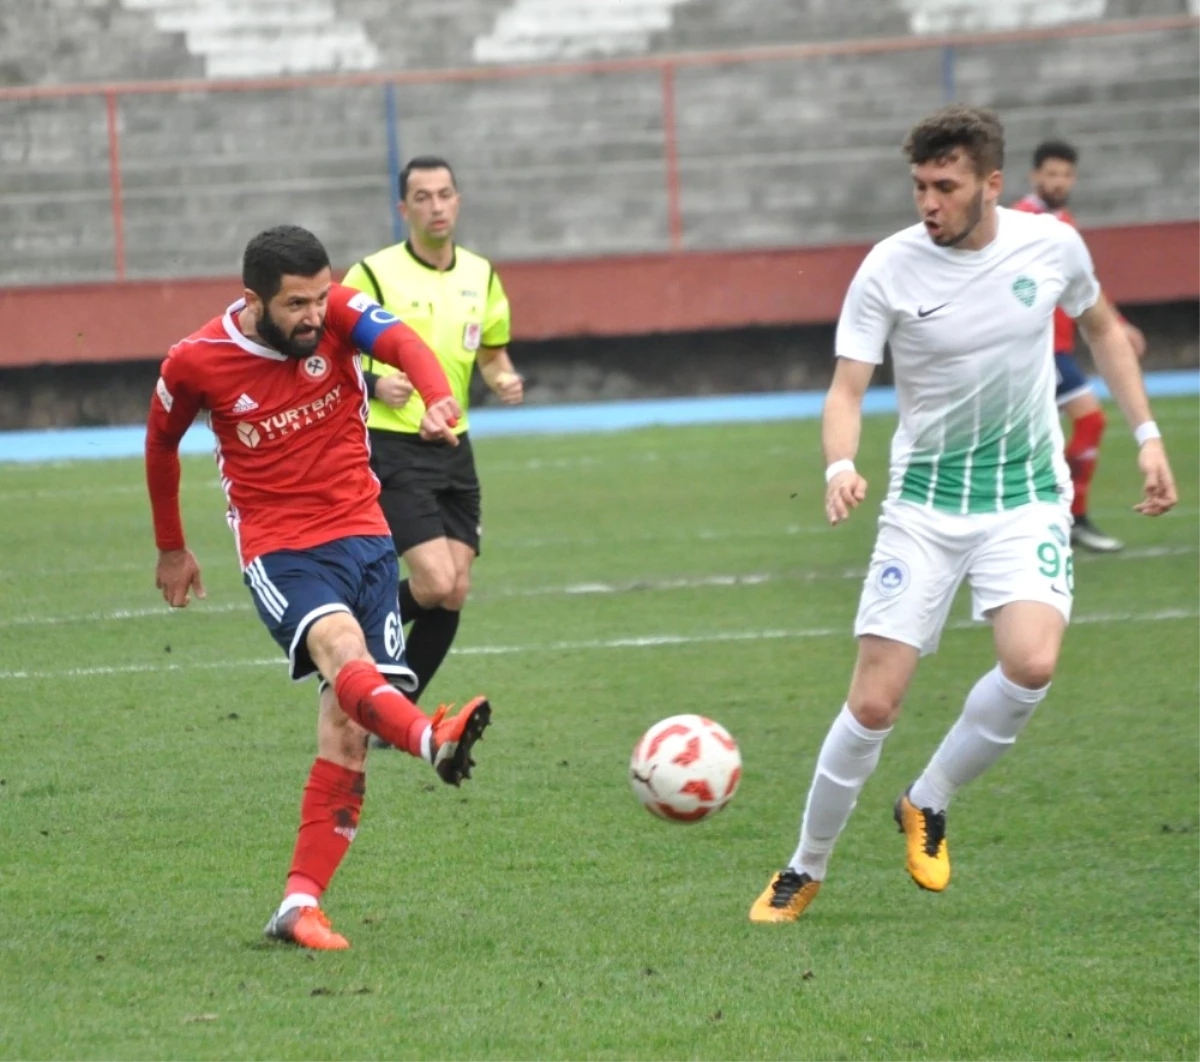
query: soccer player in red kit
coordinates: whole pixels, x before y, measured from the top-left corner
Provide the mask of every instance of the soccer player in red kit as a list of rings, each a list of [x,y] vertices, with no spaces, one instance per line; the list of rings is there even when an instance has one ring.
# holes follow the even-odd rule
[[[243,262],[244,298],[168,351],[151,403],[146,442],[146,468],[158,550],[156,582],[170,606],[185,607],[191,593],[204,597],[199,565],[185,543],[179,505],[179,442],[198,413],[205,411],[216,439],[216,459],[246,582],[263,622],[288,655],[294,681],[320,674],[318,753],[303,794],[299,832],[282,903],[266,926],[266,936],[317,949],[347,948],[320,908],[320,899],[355,835],[364,793],[368,734],[374,734],[432,765],[443,781],[456,786],[471,774],[472,748],[490,722],[490,703],[478,696],[452,717],[441,707],[430,719],[398,689],[415,690],[416,675],[406,667],[398,598],[399,576],[394,547],[377,500],[380,485],[369,467],[366,390],[358,350],[405,371],[427,406],[421,433],[455,445],[453,427],[461,412],[435,355],[413,331],[367,296],[332,282],[328,254],[314,235],[297,226],[280,226],[260,233],[247,244]]]
[[[1057,402],[1072,421],[1072,431],[1065,453],[1074,486],[1072,543],[1095,552],[1115,552],[1123,548],[1123,543],[1101,531],[1088,516],[1089,492],[1106,423],[1104,412],[1074,356],[1076,322],[1059,308],[1054,319],[1054,353],[1058,377]],[[1031,178],[1032,192],[1013,205],[1014,209],[1035,213],[1049,213],[1073,227],[1078,226],[1066,206],[1077,179],[1078,152],[1071,144],[1060,140],[1047,140],[1038,145],[1034,152]],[[1122,322],[1137,355],[1141,357],[1145,351],[1145,339],[1140,331],[1126,320]]]

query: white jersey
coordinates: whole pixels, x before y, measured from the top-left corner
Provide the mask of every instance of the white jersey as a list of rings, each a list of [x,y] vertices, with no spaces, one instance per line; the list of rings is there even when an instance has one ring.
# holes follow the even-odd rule
[[[892,442],[889,497],[958,513],[995,512],[1038,501],[1070,499],[1071,487],[1055,399],[1056,376],[1053,355],[1053,318],[1056,305],[1075,318],[1096,303],[1100,293],[1090,254],[1077,231],[1048,214],[1034,215],[997,207],[998,235],[979,251],[938,247],[920,223],[877,243],[861,265],[847,293],[837,328],[836,356],[876,364],[882,363],[885,344],[891,349],[900,420]]]

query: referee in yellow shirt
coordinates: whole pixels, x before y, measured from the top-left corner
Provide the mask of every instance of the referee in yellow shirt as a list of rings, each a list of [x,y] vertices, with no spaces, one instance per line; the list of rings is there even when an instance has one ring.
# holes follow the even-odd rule
[[[468,391],[476,363],[486,384],[508,405],[523,402],[523,383],[509,359],[510,308],[499,277],[486,259],[454,244],[460,198],[452,168],[442,157],[422,156],[408,161],[399,178],[399,210],[408,227],[409,239],[364,258],[350,269],[342,283],[367,293],[413,328],[437,355],[464,414],[457,427],[458,446],[423,440],[418,432],[425,405],[404,373],[363,356],[370,401],[368,424],[373,467],[382,485],[380,502],[408,577],[400,582],[400,610],[404,624],[413,623],[406,641],[406,659],[419,681],[414,700],[425,690],[451,647],[469,589],[472,563],[480,551],[481,494],[468,432]]]

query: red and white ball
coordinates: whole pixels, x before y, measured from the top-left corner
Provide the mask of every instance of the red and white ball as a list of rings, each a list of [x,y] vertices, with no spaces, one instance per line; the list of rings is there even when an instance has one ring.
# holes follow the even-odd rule
[[[734,796],[741,777],[741,757],[735,740],[720,724],[697,714],[681,714],[661,720],[649,729],[635,746],[630,765],[630,779],[635,795],[651,813],[671,821],[685,823],[695,822],[719,812]]]

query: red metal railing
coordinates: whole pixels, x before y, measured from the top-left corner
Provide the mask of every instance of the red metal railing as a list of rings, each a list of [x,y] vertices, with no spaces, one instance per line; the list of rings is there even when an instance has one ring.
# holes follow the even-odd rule
[[[791,60],[941,50],[945,58],[945,95],[952,96],[955,49],[1067,38],[1108,37],[1200,28],[1200,17],[1180,15],[1004,31],[870,39],[804,44],[774,45],[733,50],[652,55],[605,60],[459,68],[439,70],[385,71],[351,74],[216,80],[194,79],[83,84],[0,87],[0,102],[103,96],[106,107],[112,225],[114,233],[114,267],[118,279],[125,279],[125,249],[118,113],[120,97],[136,95],[265,91],[300,88],[438,84],[494,81],[580,74],[659,71],[661,76],[662,114],[668,225],[671,250],[682,249],[683,235],[675,98],[675,74],[682,69]]]

